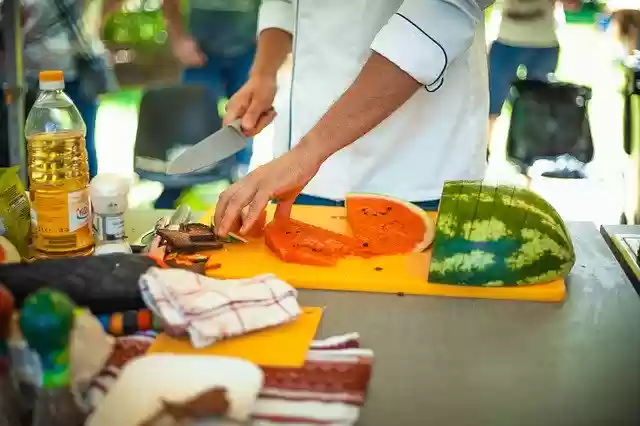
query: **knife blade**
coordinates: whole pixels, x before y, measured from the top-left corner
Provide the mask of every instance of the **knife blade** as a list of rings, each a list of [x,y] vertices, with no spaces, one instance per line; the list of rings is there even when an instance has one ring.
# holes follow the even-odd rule
[[[170,175],[191,173],[200,171],[215,165],[220,161],[233,155],[247,147],[249,140],[243,133],[241,127],[241,120],[239,119],[208,136],[204,139],[186,150],[168,164],[166,173]]]

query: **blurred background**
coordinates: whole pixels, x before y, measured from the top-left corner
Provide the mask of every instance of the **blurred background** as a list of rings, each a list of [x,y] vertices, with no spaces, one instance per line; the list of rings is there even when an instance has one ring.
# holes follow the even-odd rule
[[[550,82],[570,83],[587,94],[584,99],[589,129],[585,159],[568,151],[568,157],[559,146],[552,162],[565,172],[558,174],[546,173],[545,164],[524,164],[514,162],[507,143],[512,122],[511,107],[514,98],[513,87],[495,118],[491,134],[488,179],[529,186],[551,202],[566,219],[590,221],[600,224],[634,220],[638,196],[637,160],[629,146],[625,152],[625,137],[630,130],[625,130],[625,102],[630,110],[628,87],[634,75],[628,62],[637,46],[639,0],[629,0],[625,2],[584,0],[578,10],[569,11],[551,0],[544,0],[552,11],[559,48],[558,67],[547,76]],[[174,0],[180,17],[179,24],[159,0],[89,1],[83,17],[89,27],[98,28],[119,82],[120,91],[100,95],[95,123],[95,141],[100,172],[131,173],[134,169],[134,150],[138,128],[141,99],[149,88],[176,85],[185,80],[185,56],[189,55],[189,46],[184,39],[176,44],[176,27],[186,35],[196,30],[204,0]],[[490,50],[495,40],[505,37],[505,19],[520,20],[515,0],[499,0],[485,12],[487,45]],[[195,209],[203,209],[214,202],[218,194],[229,183],[226,178],[178,188],[177,201],[189,204]],[[163,183],[153,179],[145,179],[144,172],[130,195],[133,207],[152,207],[163,190]],[[250,168],[272,159],[272,129],[268,128],[254,139]],[[286,90],[290,64],[281,69],[281,87]],[[251,15],[251,2],[210,0],[210,3],[245,3],[245,11]],[[513,80],[528,77],[521,63]],[[237,43],[233,38],[218,37],[216,44]],[[221,95],[216,108],[223,112],[226,95]],[[249,20],[234,22],[244,30],[251,27]],[[640,123],[636,117],[627,118],[635,127]],[[278,97],[275,108],[284,101]],[[164,108],[172,109],[168,101]]]

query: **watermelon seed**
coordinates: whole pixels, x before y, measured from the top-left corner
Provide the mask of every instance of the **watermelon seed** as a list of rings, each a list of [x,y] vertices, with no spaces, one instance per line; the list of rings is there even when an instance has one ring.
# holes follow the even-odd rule
[[[369,246],[368,242],[363,242],[362,245],[364,247],[368,247]]]
[[[384,269],[381,267],[375,267],[374,270],[377,271],[381,271]]]
[[[285,234],[288,235],[292,233],[290,231],[286,231]]]

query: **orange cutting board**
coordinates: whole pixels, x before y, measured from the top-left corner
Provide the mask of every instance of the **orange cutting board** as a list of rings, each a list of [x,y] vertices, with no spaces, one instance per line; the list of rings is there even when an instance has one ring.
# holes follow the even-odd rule
[[[534,285],[505,287],[476,287],[438,284],[427,281],[431,251],[403,255],[383,256],[365,259],[356,257],[352,257],[342,260],[334,267],[325,267],[302,265],[283,262],[272,253],[266,246],[263,239],[249,239],[248,243],[226,244],[222,250],[208,252],[212,257],[211,262],[219,264],[219,268],[207,270],[207,275],[218,278],[245,278],[266,273],[272,273],[299,289],[309,289],[372,292],[473,298],[504,299],[551,302],[559,302],[565,299],[566,287],[563,280]],[[293,218],[338,232],[349,234],[350,230],[345,218],[345,209],[341,207],[331,207],[295,205],[292,211]],[[203,218],[203,223],[210,223],[213,211]],[[268,221],[272,217],[274,208],[272,204],[268,209]]]
[[[294,321],[289,323],[221,341],[205,348],[195,349],[187,338],[181,339],[173,338],[164,333],[159,335],[149,349],[147,353],[166,353],[196,355],[216,355],[242,358],[262,366],[287,367],[299,367],[303,364],[322,317],[323,309],[318,307],[302,307],[303,313]]]

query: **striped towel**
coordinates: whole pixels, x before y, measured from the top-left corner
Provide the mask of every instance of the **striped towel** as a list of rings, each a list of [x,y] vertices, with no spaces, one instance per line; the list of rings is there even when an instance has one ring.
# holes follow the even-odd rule
[[[162,269],[153,267],[140,277],[139,283],[143,299],[149,308],[166,322],[167,327],[175,333],[188,332],[194,347],[201,348],[208,346],[219,340],[274,326],[295,320],[301,313],[301,309],[296,300],[297,292],[293,287],[271,274],[263,275],[248,279],[228,280],[220,280],[206,277],[184,269]]]
[[[364,405],[368,386],[372,371],[373,351],[359,347],[359,336],[356,332],[323,340],[313,341],[305,363],[302,368],[281,368],[275,367],[263,368],[265,375],[265,383],[253,410],[251,424],[257,426],[354,425],[359,416],[360,408]],[[143,338],[130,336],[117,339],[116,352],[120,353],[112,359],[116,364],[110,363],[93,382],[88,394],[90,403],[95,407],[102,400],[112,384],[118,376],[124,360],[122,351],[126,351],[127,361],[138,356],[142,356],[146,350]],[[212,424],[211,422],[198,422],[199,425]]]

